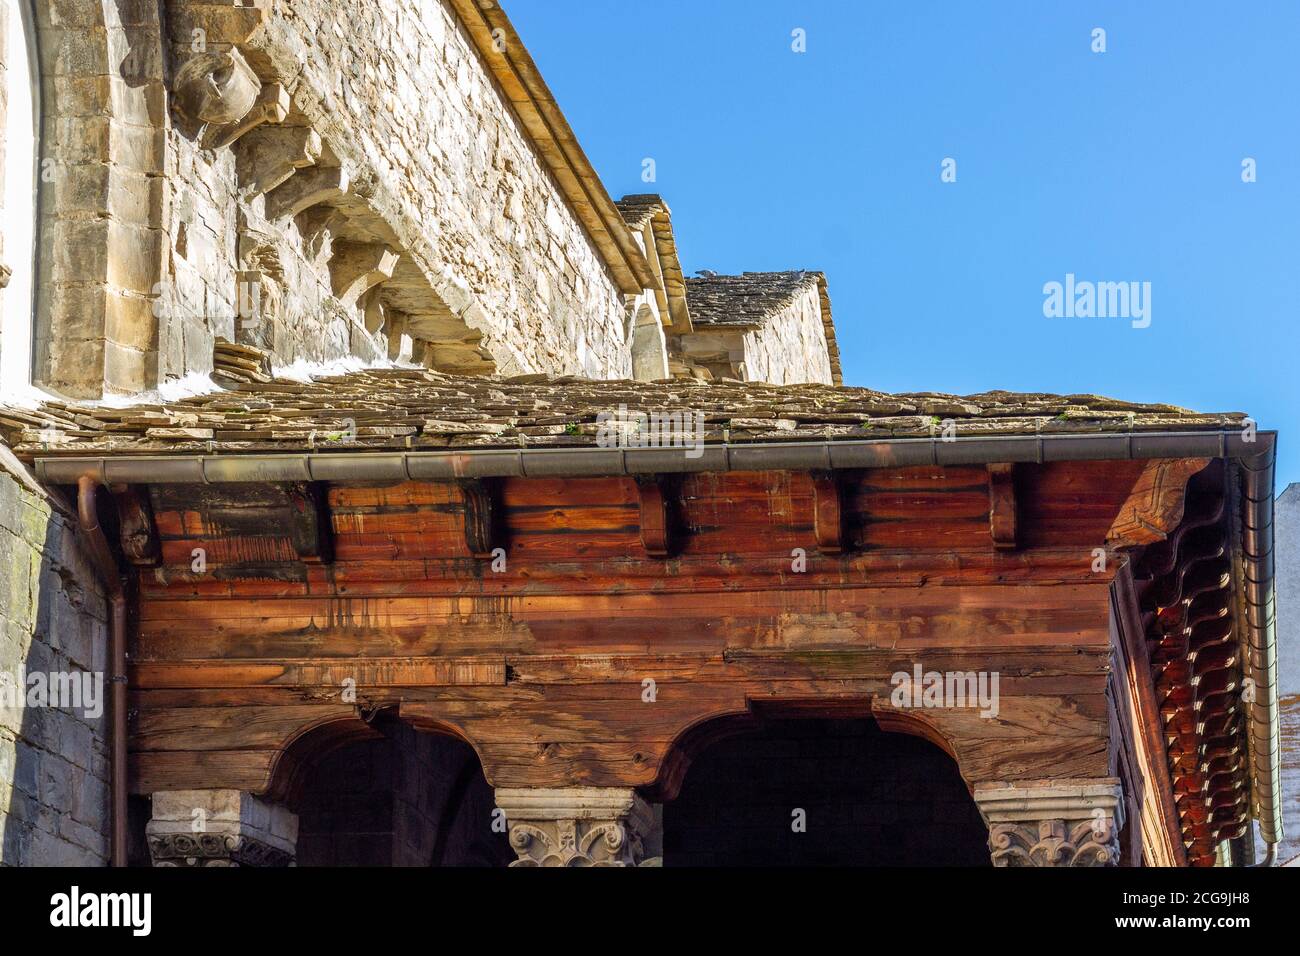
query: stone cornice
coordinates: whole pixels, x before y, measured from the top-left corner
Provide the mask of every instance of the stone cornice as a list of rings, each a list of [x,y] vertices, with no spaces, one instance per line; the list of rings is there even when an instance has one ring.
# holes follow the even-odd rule
[[[1034,821],[1047,818],[1079,820],[1092,818],[1098,809],[1122,826],[1124,814],[1122,792],[1118,778],[1108,778],[1100,780],[1073,781],[1069,780],[1052,781],[1034,785],[976,786],[973,796],[988,823]]]
[[[574,214],[586,230],[622,292],[633,296],[657,283],[651,267],[590,162],[510,20],[495,0],[448,0],[506,99],[521,119],[525,131],[554,177]]]

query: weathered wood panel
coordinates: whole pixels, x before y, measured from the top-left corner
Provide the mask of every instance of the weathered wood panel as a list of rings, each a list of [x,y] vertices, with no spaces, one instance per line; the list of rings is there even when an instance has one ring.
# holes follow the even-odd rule
[[[703,722],[781,701],[888,708],[894,672],[997,671],[1000,713],[991,720],[969,710],[924,711],[925,721],[952,743],[967,781],[1106,774],[1111,732],[1105,694],[1110,665],[1109,584],[1114,572],[1094,573],[1093,559],[1141,470],[1131,462],[1016,466],[1018,552],[1001,553],[990,534],[990,484],[986,468],[917,468],[836,474],[843,554],[818,553],[833,537],[825,487],[819,533],[815,479],[800,473],[687,475],[666,486],[676,527],[668,557],[646,555],[641,500],[633,479],[503,479],[493,487],[493,524],[509,557],[503,571],[469,555],[465,496],[456,484],[408,482],[327,489],[334,563],[308,566],[294,552],[281,493],[201,489],[153,496],[163,566],[141,569],[138,629],[132,653],[133,786],[139,791],[228,785],[263,791],[285,743],[321,720],[361,720],[341,696],[343,681],[353,681],[360,707],[399,706],[401,718],[428,729],[457,733],[475,745],[492,782],[518,786],[677,785],[663,774],[678,740]],[[206,550],[208,571],[191,571],[191,551]],[[646,679],[656,682],[654,703],[642,700]]]

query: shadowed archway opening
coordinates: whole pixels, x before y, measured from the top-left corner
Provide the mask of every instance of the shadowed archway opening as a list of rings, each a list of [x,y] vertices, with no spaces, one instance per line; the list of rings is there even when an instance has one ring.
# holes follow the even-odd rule
[[[504,866],[516,858],[501,824],[494,825],[495,800],[473,748],[462,741],[443,734],[422,732],[395,720],[383,723],[381,734],[349,741],[319,756],[302,774],[300,787],[290,807],[299,814],[298,866]]]
[[[990,866],[986,827],[951,757],[927,740],[905,734],[884,732],[872,718],[846,719],[787,719],[763,721],[756,729],[715,742],[693,757],[676,800],[664,804],[664,862],[666,866]]]

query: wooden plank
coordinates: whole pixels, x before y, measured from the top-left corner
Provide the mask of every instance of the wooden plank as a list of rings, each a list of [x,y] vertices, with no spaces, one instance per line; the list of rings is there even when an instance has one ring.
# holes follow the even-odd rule
[[[182,663],[132,663],[128,668],[131,687],[139,688],[219,688],[279,684],[296,687],[311,686],[343,687],[349,680],[360,690],[381,686],[502,685],[506,683],[506,666],[503,660],[430,659],[426,658],[394,659],[385,660],[299,661],[189,661]]]
[[[206,751],[185,751],[132,753],[128,759],[129,792],[146,795],[162,791],[221,788],[244,790],[254,793],[264,793],[270,785],[271,770],[279,751],[269,750]]]

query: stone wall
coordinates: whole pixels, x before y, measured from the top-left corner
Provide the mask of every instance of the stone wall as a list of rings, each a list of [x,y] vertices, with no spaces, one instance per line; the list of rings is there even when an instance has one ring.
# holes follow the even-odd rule
[[[773,384],[832,383],[832,375],[822,311],[822,302],[819,290],[814,286],[803,291],[788,305],[767,319],[761,328],[744,333],[743,345],[746,380],[767,382]]]
[[[266,27],[265,49],[274,60],[301,72],[301,90],[294,98],[336,149],[367,169],[396,212],[419,231],[412,253],[443,286],[450,308],[483,334],[483,342],[501,371],[555,371],[611,379],[631,372],[621,297],[592,244],[568,206],[451,10],[440,0],[378,0],[341,4],[326,0],[278,4]]]
[[[341,358],[417,360],[448,370],[573,373],[596,378],[624,378],[632,371],[623,300],[611,276],[448,6],[431,0],[350,3],[306,0],[272,6],[261,29],[242,46],[264,79],[283,79],[290,111],[277,130],[257,129],[229,148],[215,148],[181,119],[168,133],[165,171],[171,198],[159,321],[160,381],[209,370],[215,336],[268,348],[277,364]],[[337,242],[380,242],[398,254],[398,275],[380,292],[355,302],[342,301],[330,270]],[[342,194],[300,215],[280,216],[265,177],[291,159],[305,169],[343,169]],[[188,38],[171,26],[175,59],[184,62]],[[398,315],[386,318],[372,314],[384,306]],[[284,142],[302,151],[287,159]]]
[[[42,187],[41,278],[35,369],[38,383],[76,398],[136,392],[212,368],[212,345],[218,337],[271,349],[276,365],[350,357],[415,361],[450,371],[551,372],[620,379],[632,372],[625,301],[605,262],[446,0],[305,0],[237,6],[184,0],[124,5],[111,0],[51,0],[38,5],[47,167]]]
[[[100,865],[107,859],[108,781],[105,690],[98,698],[98,716],[91,716],[85,707],[54,706],[49,693],[50,675],[103,675],[106,661],[106,609],[103,596],[76,542],[71,521],[10,457],[6,449],[0,449],[0,865]],[[4,137],[11,44],[24,42],[10,31],[8,4],[0,8],[0,200],[6,158],[25,163],[26,157],[8,157]],[[22,251],[8,247],[0,231],[0,250],[15,256]],[[28,684],[28,675],[43,675],[39,683]]]
[[[782,385],[799,384],[834,384],[839,382],[838,350],[835,341],[824,275],[806,271],[748,272],[732,277],[709,272],[685,280],[686,298],[693,322],[693,331],[673,335],[670,350],[672,357],[708,371],[711,376]]]
[[[106,663],[107,631],[105,599],[75,538],[72,523],[49,499],[8,471],[0,470],[0,621],[0,831],[0,865],[103,865],[108,849],[107,689],[102,680]],[[98,678],[98,708],[55,705],[51,697],[31,697],[33,688],[43,688],[47,696],[54,685],[49,675],[80,677]]]

